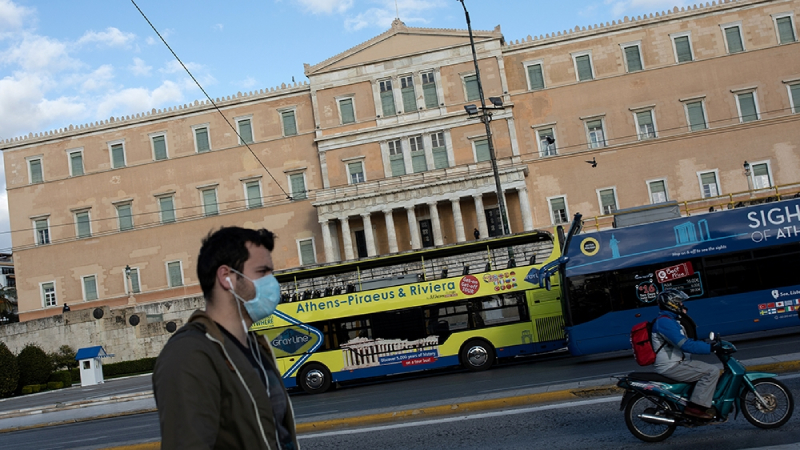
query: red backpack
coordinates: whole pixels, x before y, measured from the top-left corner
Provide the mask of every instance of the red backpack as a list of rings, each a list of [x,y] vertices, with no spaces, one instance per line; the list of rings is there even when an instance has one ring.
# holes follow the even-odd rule
[[[664,316],[659,316],[656,319],[639,323],[633,326],[630,333],[630,339],[635,361],[641,366],[648,366],[654,364],[656,359],[656,355],[666,344],[666,340],[658,349],[654,351],[651,340],[652,334],[652,327],[657,319]]]

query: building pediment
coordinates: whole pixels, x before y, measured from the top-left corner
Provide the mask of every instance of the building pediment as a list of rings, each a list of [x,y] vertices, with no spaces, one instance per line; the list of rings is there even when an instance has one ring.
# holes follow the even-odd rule
[[[363,65],[374,62],[394,59],[456,46],[464,45],[469,43],[469,34],[467,30],[436,29],[407,27],[402,21],[396,18],[390,29],[380,35],[313,66],[305,63],[305,75],[309,76],[329,72],[348,67]],[[472,31],[477,43],[487,39],[499,39],[503,42],[503,37],[499,25],[492,31]]]

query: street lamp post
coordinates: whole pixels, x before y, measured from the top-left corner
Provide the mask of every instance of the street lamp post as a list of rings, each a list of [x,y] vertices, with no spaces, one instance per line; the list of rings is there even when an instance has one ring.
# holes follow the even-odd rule
[[[129,294],[128,299],[128,304],[131,305],[135,304],[135,298],[133,294],[131,275],[132,270],[129,265],[126,265],[125,270],[124,268],[127,281],[128,291]]]
[[[491,164],[496,187],[496,192],[503,230],[503,234],[510,234],[510,230],[506,213],[506,207],[499,175],[490,124],[491,120],[491,112],[487,110],[502,108],[502,99],[497,102],[493,101],[494,107],[487,109],[482,86],[479,68],[469,14],[463,0],[456,0],[461,3],[464,10],[469,34],[471,47],[475,69],[479,96],[481,104],[479,119],[484,123],[486,132]],[[464,107],[470,115],[477,113],[477,109],[472,105],[468,105]]]
[[[747,180],[748,190],[749,195],[752,197],[752,192],[753,186],[752,188],[751,172],[751,168],[750,164],[746,161],[745,160],[743,166],[745,175]]]

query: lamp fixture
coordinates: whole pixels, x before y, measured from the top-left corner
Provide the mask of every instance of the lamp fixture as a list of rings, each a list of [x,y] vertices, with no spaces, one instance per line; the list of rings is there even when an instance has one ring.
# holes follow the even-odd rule
[[[493,106],[501,108],[503,107],[503,103],[502,98],[498,97],[489,97],[489,99]]]
[[[464,105],[464,108],[467,113],[471,116],[479,114],[478,113],[478,109],[476,105],[472,104],[467,104],[469,105]]]
[[[745,160],[743,166],[745,173],[749,175],[751,167],[749,163]]]

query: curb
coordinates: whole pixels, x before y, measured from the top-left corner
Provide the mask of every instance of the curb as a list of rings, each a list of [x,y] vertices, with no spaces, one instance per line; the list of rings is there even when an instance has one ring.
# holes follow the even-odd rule
[[[13,418],[30,415],[56,412],[114,403],[119,403],[146,399],[154,397],[152,391],[142,393],[134,393],[103,397],[97,399],[87,400],[83,400],[67,403],[59,403],[42,407],[27,408],[4,413],[0,413],[0,420]]]

